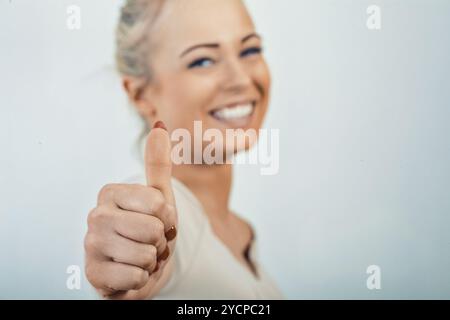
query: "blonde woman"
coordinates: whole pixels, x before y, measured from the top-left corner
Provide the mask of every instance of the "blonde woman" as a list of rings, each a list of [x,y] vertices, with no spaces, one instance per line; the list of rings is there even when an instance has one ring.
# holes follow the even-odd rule
[[[270,86],[270,72],[262,54],[262,41],[243,2],[239,0],[128,0],[122,8],[117,33],[117,63],[127,95],[149,128],[153,128],[147,138],[145,153],[145,174],[126,184],[107,184],[99,193],[97,206],[89,213],[87,234],[85,238],[86,272],[89,281],[102,296],[113,299],[144,299],[157,298],[180,299],[278,299],[282,297],[276,286],[256,259],[255,237],[251,225],[229,209],[229,200],[232,183],[232,164],[172,164],[170,133],[179,128],[187,129],[194,138],[194,121],[201,121],[203,130],[214,129],[224,134],[227,129],[259,130],[268,107]],[[236,146],[225,140],[221,151],[225,155],[247,150],[253,142]]]

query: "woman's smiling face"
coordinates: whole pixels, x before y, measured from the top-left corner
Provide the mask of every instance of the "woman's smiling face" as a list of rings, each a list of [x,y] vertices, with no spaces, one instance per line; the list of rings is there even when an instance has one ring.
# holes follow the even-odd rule
[[[152,31],[153,50],[149,61],[152,77],[144,92],[140,107],[142,113],[150,124],[156,120],[163,120],[170,131],[180,128],[188,129],[193,134],[195,121],[201,121],[203,130],[214,128],[220,130],[225,138],[225,129],[251,129],[258,130],[261,126],[268,106],[270,86],[270,72],[261,52],[262,48],[261,38],[257,33],[245,5],[239,0],[192,0],[186,1],[174,0],[166,4]],[[249,148],[247,144],[236,149]]]

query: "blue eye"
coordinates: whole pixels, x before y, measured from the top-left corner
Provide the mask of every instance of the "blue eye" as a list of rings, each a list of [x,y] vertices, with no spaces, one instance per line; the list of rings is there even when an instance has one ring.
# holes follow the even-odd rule
[[[211,59],[207,58],[202,58],[197,60],[196,60],[190,64],[189,64],[188,68],[204,68],[209,66],[213,64],[213,62]]]
[[[256,55],[261,53],[262,52],[262,48],[256,47],[252,47],[254,48],[250,48],[246,50],[241,53],[241,57],[245,57],[251,55]]]

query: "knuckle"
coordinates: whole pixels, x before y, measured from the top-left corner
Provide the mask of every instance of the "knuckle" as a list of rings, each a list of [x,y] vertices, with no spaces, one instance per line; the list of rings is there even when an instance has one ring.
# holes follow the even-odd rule
[[[93,285],[94,285],[96,277],[95,274],[95,269],[92,264],[93,263],[86,263],[85,268],[85,274],[88,281]]]
[[[92,277],[93,277],[92,273],[92,269],[89,264],[86,264],[85,267],[85,272],[86,278],[92,285]]]
[[[149,223],[147,227],[145,232],[142,232],[141,236],[142,238],[142,242],[146,244],[151,244],[153,241],[154,236],[152,232],[150,231],[152,227],[152,223]]]
[[[99,206],[94,209],[89,213],[88,218],[88,227],[92,229],[94,227],[98,225],[101,225],[105,220],[109,218],[109,212],[106,208]]]
[[[92,210],[91,211],[87,217],[87,221],[88,229],[91,230],[94,228],[98,220],[98,209],[96,208]]]
[[[93,215],[95,215],[95,210],[98,208],[95,208],[91,210],[87,216],[86,223],[87,221],[88,229],[91,230],[92,228],[94,223],[93,219]]]
[[[154,236],[155,236],[155,240],[158,241],[164,237],[165,229],[163,222],[158,219],[159,220],[155,220],[153,228]]]
[[[142,287],[143,283],[144,285],[146,281],[148,276],[148,272],[142,269],[138,268],[136,268],[134,272],[131,273],[131,285],[134,289],[138,289]]]
[[[96,250],[98,248],[99,244],[98,238],[91,233],[88,233],[85,238],[84,241],[84,247],[86,252],[92,252]]]
[[[144,268],[144,269],[148,269],[152,267],[154,264],[156,260],[156,248],[153,246],[149,246],[149,248],[145,253],[143,256],[142,261],[143,259],[142,264]]]
[[[98,203],[100,203],[105,200],[112,197],[113,193],[114,195],[115,185],[113,184],[105,184],[101,189],[98,194]]]
[[[163,196],[159,193],[155,193],[155,194],[152,199],[151,211],[154,212],[160,212],[164,209],[165,205],[165,200]]]

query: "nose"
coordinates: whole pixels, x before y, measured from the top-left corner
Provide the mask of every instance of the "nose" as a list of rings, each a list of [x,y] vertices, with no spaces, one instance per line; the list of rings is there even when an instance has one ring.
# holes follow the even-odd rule
[[[228,60],[224,67],[223,89],[227,91],[230,91],[234,93],[239,93],[248,89],[252,82],[251,75],[247,69],[239,59]]]

